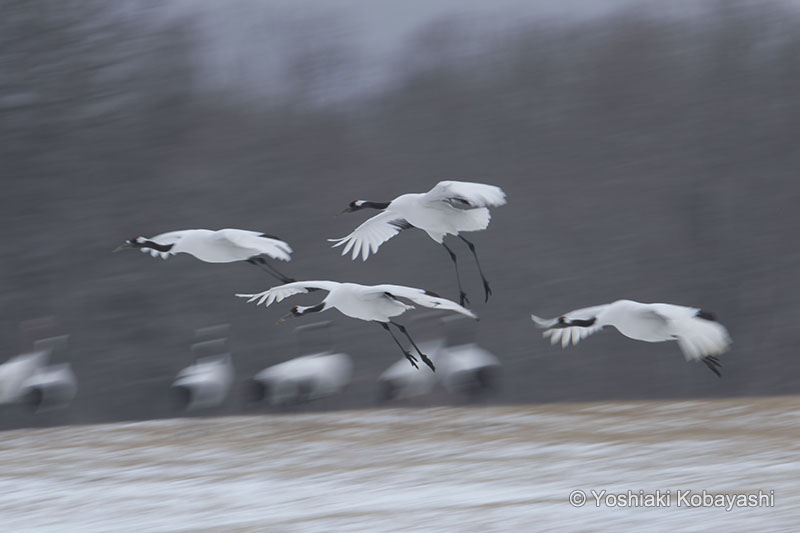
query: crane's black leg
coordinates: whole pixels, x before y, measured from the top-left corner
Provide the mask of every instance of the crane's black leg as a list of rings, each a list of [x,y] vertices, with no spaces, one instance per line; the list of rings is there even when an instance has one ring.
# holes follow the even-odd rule
[[[488,282],[482,271],[482,270],[475,248],[474,244],[469,241],[465,238],[459,234],[459,238],[465,242],[468,246],[474,257],[484,286],[485,294],[485,301],[488,302],[488,299],[492,292]]]
[[[271,265],[267,261],[260,257],[254,257],[247,260],[247,262],[256,266],[260,268],[264,271],[268,273],[280,281],[284,283],[291,283],[297,281],[297,280],[288,277],[281,273]]]
[[[416,359],[411,353],[404,349],[402,345],[390,329],[388,324],[383,322],[378,322],[386,331],[390,333],[390,334],[402,351],[413,367],[418,369],[419,368],[416,362]]]
[[[246,259],[248,263],[256,266],[260,269],[268,273],[273,276],[275,276],[276,275],[272,272],[262,267],[263,266],[254,259],[255,258]]]
[[[464,306],[470,304],[466,294],[463,290],[461,283],[456,254],[442,241],[442,245],[446,249],[454,265],[456,274],[459,291],[459,300],[460,305]]]
[[[435,367],[433,363],[426,354],[422,353],[416,344],[410,336],[404,326],[395,322],[391,321],[389,322],[399,329],[408,339],[417,352],[420,356],[423,362],[425,362],[435,373]]]
[[[722,366],[721,364],[716,356],[707,356],[701,359],[704,364],[713,372],[719,377],[721,377],[721,373],[718,369]]]
[[[272,271],[277,278],[285,283],[290,283],[298,281],[294,278],[290,278],[284,274],[279,271],[272,265],[263,258],[259,256],[256,261],[265,266],[271,271]]]

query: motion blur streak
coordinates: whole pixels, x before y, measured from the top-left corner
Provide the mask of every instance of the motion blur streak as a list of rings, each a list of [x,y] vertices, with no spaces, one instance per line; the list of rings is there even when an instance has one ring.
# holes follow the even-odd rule
[[[403,15],[389,2],[26,1],[5,1],[0,22],[0,154],[3,166],[0,200],[0,361],[22,351],[13,341],[19,321],[54,314],[70,338],[70,364],[81,387],[69,410],[36,415],[4,407],[0,428],[160,417],[173,415],[170,383],[192,360],[186,348],[196,327],[230,321],[230,349],[237,375],[226,401],[204,414],[242,413],[242,380],[296,355],[290,327],[273,325],[284,309],[256,310],[231,296],[273,286],[273,279],[247,264],[208,265],[180,255],[167,262],[109,252],[124,239],[181,228],[249,228],[277,235],[293,244],[292,277],[419,286],[454,300],[453,271],[442,248],[418,233],[405,232],[364,265],[341,258],[325,239],[347,234],[362,218],[333,216],[359,197],[383,202],[409,191],[425,191],[444,178],[499,185],[508,195],[508,206],[496,211],[488,231],[470,234],[494,293],[488,305],[476,300],[476,343],[498,357],[504,372],[496,403],[671,398],[798,393],[800,294],[797,241],[800,155],[800,3],[779,1],[566,3],[503,1],[490,11],[483,2],[411,2]],[[619,298],[696,305],[715,312],[736,342],[722,358],[723,380],[696,364],[686,364],[673,343],[648,346],[611,334],[565,353],[544,343],[527,318],[532,310],[545,315]],[[328,350],[352,355],[354,372],[349,390],[307,408],[363,408],[374,404],[379,375],[397,357],[380,329],[334,317]],[[480,279],[474,265],[464,260],[461,274],[466,292],[480,295]],[[415,339],[424,342],[423,325],[407,324]],[[469,252],[458,239],[451,246],[461,255]]]
[[[533,523],[538,531],[586,530],[586,524],[602,520],[602,530],[649,531],[657,519],[658,529],[699,531],[710,525],[726,530],[794,531],[799,500],[796,429],[800,420],[798,398],[766,398],[758,400],[733,400],[580,404],[540,407],[393,409],[285,416],[189,419],[67,428],[11,431],[4,434],[0,455],[4,467],[0,477],[0,516],[8,531],[183,531],[204,528],[209,531],[529,531]],[[568,494],[577,489],[610,493],[672,491],[700,491],[736,493],[774,490],[776,507],[726,510],[717,508],[661,508],[597,509],[591,502],[579,510],[568,504]]]
[[[3,531],[428,531],[739,530],[797,531],[800,406],[800,282],[800,179],[800,0],[550,0],[336,0],[127,0],[5,0],[0,18],[0,361],[0,526]],[[255,309],[232,295],[266,290],[277,283],[268,274],[243,263],[205,264],[182,253],[168,261],[110,252],[126,239],[184,228],[246,228],[279,236],[292,244],[292,278],[420,287],[454,301],[458,297],[446,251],[420,232],[404,231],[366,263],[343,258],[325,239],[346,235],[366,218],[363,212],[334,216],[355,199],[385,202],[410,191],[426,191],[442,180],[474,181],[503,188],[509,205],[493,211],[489,230],[469,233],[494,294],[485,305],[474,261],[459,262],[461,281],[481,322],[447,323],[418,311],[402,322],[419,346],[437,346],[437,372],[392,366],[400,353],[380,327],[329,313],[330,325],[294,339],[292,325],[274,324],[287,308]],[[721,380],[700,364],[686,364],[677,343],[648,344],[602,334],[565,352],[544,341],[528,317],[622,299],[696,306],[713,313],[735,341],[721,358]],[[615,494],[680,490],[732,494],[775,491],[774,508],[574,508],[567,499],[576,490]],[[69,336],[69,345],[47,361],[31,355],[33,339]],[[295,383],[293,395],[278,396],[259,372],[281,363],[280,384]],[[319,353],[335,354],[336,383],[319,381]],[[36,317],[39,330],[14,343],[19,327]],[[456,238],[447,245],[466,259],[469,248]],[[296,305],[317,304],[320,295],[297,295]]]

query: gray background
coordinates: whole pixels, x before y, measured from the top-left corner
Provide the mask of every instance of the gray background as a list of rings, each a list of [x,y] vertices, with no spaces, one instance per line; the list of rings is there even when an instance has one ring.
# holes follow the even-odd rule
[[[274,280],[248,264],[209,265],[182,254],[165,262],[135,252],[109,253],[127,238],[186,228],[246,227],[281,236],[295,248],[294,260],[279,267],[294,278],[406,284],[457,297],[452,266],[444,250],[419,231],[402,232],[365,263],[341,257],[324,239],[344,236],[367,217],[362,213],[334,218],[352,199],[387,201],[402,193],[426,191],[443,178],[498,184],[508,193],[509,205],[494,210],[489,231],[471,234],[495,294],[485,305],[477,272],[463,242],[451,244],[463,259],[464,284],[481,319],[475,326],[476,339],[505,365],[501,402],[736,396],[797,393],[798,223],[800,104],[800,14],[795,3],[738,1],[676,4],[578,3],[569,10],[530,8],[529,3],[503,2],[495,11],[413,3],[406,14],[387,3],[186,2],[152,3],[5,1],[0,22],[0,158],[3,167],[0,200],[0,350],[10,356],[28,347],[19,322],[52,314],[58,322],[52,333],[70,333],[70,346],[53,360],[73,363],[80,391],[70,410],[32,416],[17,407],[0,407],[0,427],[173,416],[167,390],[177,371],[190,362],[194,329],[229,322],[238,384],[227,404],[207,414],[242,412],[241,384],[258,370],[298,354],[292,323],[273,325],[293,302],[265,309],[245,304],[232,294],[265,290]],[[685,363],[675,343],[643,344],[606,331],[563,353],[531,326],[529,312],[547,316],[620,298],[694,305],[715,312],[734,337],[720,380],[701,365]],[[354,383],[342,397],[309,408],[374,406],[377,375],[400,355],[381,328],[331,313],[331,344],[355,357]],[[422,339],[433,329],[408,315],[403,320]],[[320,301],[316,294],[293,301],[306,306]],[[415,403],[430,404],[453,399],[432,397]]]

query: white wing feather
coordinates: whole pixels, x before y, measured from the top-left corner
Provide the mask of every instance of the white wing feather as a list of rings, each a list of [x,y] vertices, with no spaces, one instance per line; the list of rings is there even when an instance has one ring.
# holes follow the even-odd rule
[[[450,300],[437,296],[422,289],[394,285],[384,284],[370,287],[373,291],[388,293],[395,297],[407,299],[421,306],[434,309],[453,311],[475,319],[479,319],[473,312]]]
[[[274,287],[262,292],[253,294],[236,294],[237,297],[244,298],[248,298],[248,303],[258,300],[256,305],[260,305],[263,303],[268,306],[275,302],[279,302],[288,297],[298,294],[309,292],[309,289],[316,289],[329,291],[339,285],[339,282],[327,281],[305,281],[301,282],[294,282]]]
[[[259,255],[264,254],[274,259],[286,261],[290,261],[292,250],[288,243],[278,239],[266,236],[264,234],[254,231],[228,228],[219,230],[216,233],[218,237],[227,241],[237,246],[253,250],[253,255]]]
[[[481,207],[487,207],[500,206],[506,204],[506,194],[498,187],[479,183],[456,181],[441,181],[425,194],[425,201],[442,201],[460,209],[471,209]]]
[[[553,328],[558,322],[558,318],[550,319],[544,319],[534,315],[530,315],[533,321],[539,328],[546,329],[543,333],[543,337],[550,338],[551,344],[555,344],[560,341],[564,349],[570,342],[574,345],[583,339],[594,333],[604,328],[598,319],[592,326],[585,327],[581,326],[573,326],[562,328]],[[563,315],[566,321],[577,320],[587,320],[594,318],[608,306],[606,305],[601,305],[582,309],[571,311]]]
[[[333,248],[346,244],[341,255],[346,255],[352,248],[352,259],[355,260],[360,254],[365,262],[371,251],[374,255],[381,245],[404,229],[410,226],[407,221],[397,214],[390,211],[384,211],[372,217],[361,224],[350,234],[343,238],[327,240],[334,243]]]
[[[716,321],[708,320],[695,316],[699,309],[663,304],[652,304],[649,308],[638,312],[643,315],[648,315],[667,326],[671,334],[675,336],[684,355],[687,360],[699,360],[709,355],[717,355],[726,351],[732,342],[727,329]],[[563,348],[571,343],[575,343],[603,328],[603,320],[598,320],[590,327],[573,326],[564,328],[552,328],[558,323],[558,319],[543,319],[531,314],[532,319],[540,328],[544,328],[543,336],[550,338],[552,345],[561,342]],[[598,316],[608,305],[602,305],[569,312],[563,315],[567,321],[578,319],[587,320]],[[643,316],[638,317],[643,321]]]
[[[549,337],[552,345],[560,341],[563,349],[570,344],[570,340],[573,344],[577,344],[580,340],[602,329],[602,327],[593,325],[589,327],[583,327],[575,326],[564,328],[549,329],[543,332],[544,337]]]

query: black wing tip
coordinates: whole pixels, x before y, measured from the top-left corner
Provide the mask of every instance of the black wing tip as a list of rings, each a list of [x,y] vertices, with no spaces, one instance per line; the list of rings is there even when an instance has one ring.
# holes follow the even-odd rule
[[[716,322],[717,320],[715,315],[711,312],[705,311],[701,309],[697,312],[695,316],[698,318],[704,319],[704,320]]]
[[[283,241],[281,238],[271,234],[263,233],[259,235],[259,236],[263,238],[267,238],[276,240]]]
[[[439,298],[441,298],[441,296],[436,293],[432,291],[426,290],[423,289],[424,294],[428,296]]]

